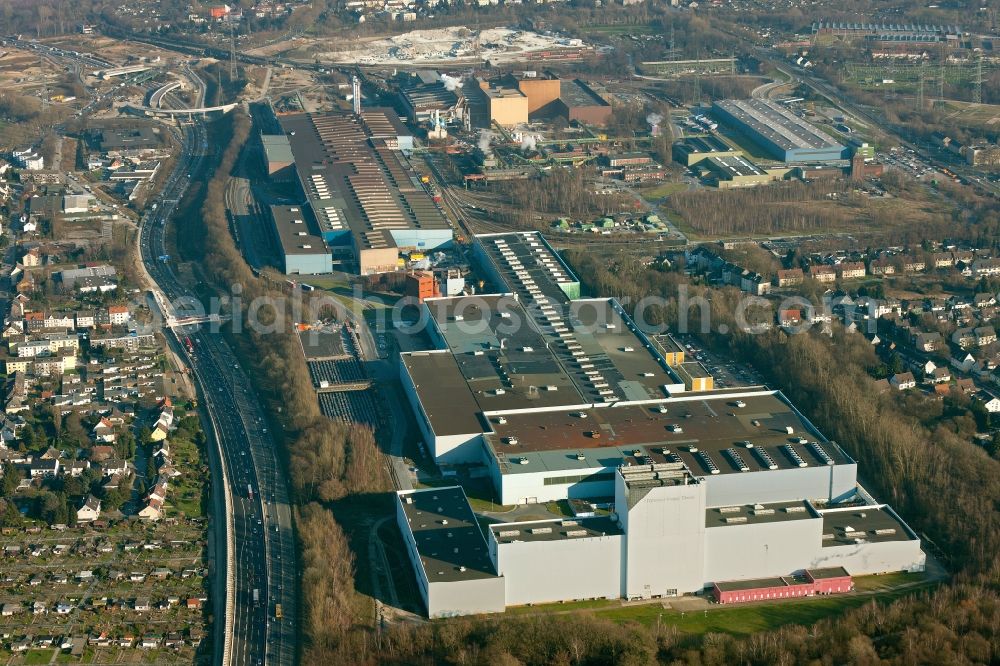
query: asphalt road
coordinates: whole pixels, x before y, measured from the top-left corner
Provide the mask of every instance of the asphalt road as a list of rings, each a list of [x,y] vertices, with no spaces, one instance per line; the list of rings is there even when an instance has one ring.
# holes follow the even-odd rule
[[[294,539],[287,487],[281,473],[262,409],[249,379],[219,333],[187,327],[167,337],[174,349],[189,361],[200,392],[203,407],[210,420],[209,434],[216,437],[232,500],[232,516],[215,515],[213,525],[229,524],[235,541],[231,560],[218,554],[216,573],[225,577],[232,604],[232,616],[218,621],[220,643],[227,643],[227,664],[293,664],[295,659],[296,583]],[[159,260],[166,254],[163,229],[192,178],[201,178],[202,152],[208,148],[204,125],[197,121],[184,125],[184,146],[181,157],[156,200],[157,206],[141,219],[140,244],[143,262],[159,293],[158,302],[176,304],[179,298],[194,296],[178,281],[167,261]],[[185,314],[184,306],[168,305],[171,314]],[[191,340],[193,353],[188,352],[181,342],[187,338]],[[226,562],[232,562],[232,572],[226,570]],[[217,542],[226,543],[224,534]],[[277,619],[279,605],[282,617]]]

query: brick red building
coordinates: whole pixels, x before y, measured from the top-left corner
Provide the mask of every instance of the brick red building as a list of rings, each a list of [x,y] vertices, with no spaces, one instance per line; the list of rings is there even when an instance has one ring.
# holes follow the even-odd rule
[[[842,567],[806,570],[805,574],[762,579],[722,582],[715,583],[713,587],[713,595],[718,603],[740,603],[785,598],[805,597],[850,592],[853,588],[852,576]]]
[[[426,299],[440,296],[440,290],[433,274],[429,272],[419,271],[418,272],[408,273],[406,277],[404,292],[406,296],[415,298],[421,303]]]

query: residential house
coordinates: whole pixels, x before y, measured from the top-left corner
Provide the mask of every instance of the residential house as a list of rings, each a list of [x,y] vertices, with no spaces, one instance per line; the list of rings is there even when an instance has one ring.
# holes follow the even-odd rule
[[[990,326],[976,327],[973,332],[975,337],[976,344],[981,347],[997,342],[997,336],[993,327]]]
[[[922,260],[911,258],[904,259],[903,268],[904,272],[909,273],[921,272],[925,270],[927,264]]]
[[[978,259],[973,261],[970,268],[973,276],[977,277],[991,276],[1000,274],[1000,259]]]
[[[77,523],[91,522],[98,519],[101,513],[101,501],[93,496],[88,496],[81,506],[77,511]]]
[[[870,263],[870,273],[873,275],[890,275],[895,274],[896,268],[894,264],[887,260],[877,260]]]
[[[116,435],[113,424],[105,417],[102,417],[92,430],[92,434],[95,440],[95,441],[103,443],[113,443],[116,439]]]
[[[976,392],[976,386],[973,379],[969,378],[958,378],[955,382],[955,388],[966,395]]]
[[[913,340],[914,346],[919,350],[925,352],[931,352],[939,350],[942,347],[943,341],[941,334],[935,331],[930,332],[922,331],[915,334]]]
[[[865,277],[866,273],[866,268],[864,262],[843,262],[836,267],[837,272],[840,279],[856,279]]]
[[[940,252],[932,254],[932,263],[935,268],[950,268],[954,266],[955,261],[953,255],[949,252]]]
[[[137,513],[141,519],[151,521],[159,521],[162,517],[163,502],[156,499],[150,499],[145,507]]]
[[[111,458],[100,463],[100,466],[104,475],[108,476],[119,475],[123,475],[127,474],[129,470],[128,463],[124,460],[116,458]]]
[[[113,326],[125,326],[130,320],[130,313],[127,306],[110,306],[108,309],[108,322]]]
[[[90,468],[90,461],[67,461],[63,463],[62,470],[63,475],[73,477],[80,477],[86,470]]]
[[[949,382],[951,379],[951,374],[949,370],[943,366],[939,368],[935,368],[929,377],[929,382],[936,384],[941,384]]]
[[[830,266],[824,265],[812,265],[809,269],[809,275],[818,282],[823,283],[831,283],[835,281],[837,277],[836,269]]]
[[[56,477],[59,474],[60,464],[59,460],[47,459],[41,459],[36,461],[31,462],[28,469],[30,478]]]
[[[793,268],[795,269],[781,270],[777,270],[777,286],[784,287],[799,285],[804,282],[804,274],[802,268]]]
[[[978,402],[982,404],[989,413],[996,413],[1000,412],[1000,398],[986,391],[981,391],[974,397]]]
[[[74,316],[76,329],[88,329],[95,328],[97,324],[97,315],[95,311],[91,310],[85,310],[81,311],[77,311]]]
[[[973,298],[973,304],[976,309],[981,309],[987,307],[995,306],[997,302],[995,295],[990,293],[976,293]]]
[[[965,350],[976,346],[976,337],[972,328],[960,328],[953,332],[951,339],[952,343],[958,345],[961,349]]]
[[[916,386],[916,381],[911,372],[904,372],[902,373],[898,373],[889,378],[890,385],[898,390],[905,390],[913,388]]]

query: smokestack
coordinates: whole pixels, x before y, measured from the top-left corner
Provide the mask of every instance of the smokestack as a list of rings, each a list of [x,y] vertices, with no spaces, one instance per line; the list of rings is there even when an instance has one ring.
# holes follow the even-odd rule
[[[360,80],[357,75],[354,75],[352,80],[353,106],[353,111],[355,115],[359,115],[362,109],[361,104],[361,85]]]

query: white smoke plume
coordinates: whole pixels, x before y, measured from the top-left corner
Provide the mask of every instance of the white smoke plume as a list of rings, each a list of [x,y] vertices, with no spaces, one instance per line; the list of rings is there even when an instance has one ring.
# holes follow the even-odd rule
[[[659,114],[655,113],[651,113],[646,116],[646,121],[651,127],[660,125],[663,120],[663,116]]]
[[[536,150],[537,138],[536,136],[528,134],[524,134],[522,138],[521,143],[521,149],[525,151]]]
[[[493,132],[485,129],[481,131],[478,142],[478,147],[483,154],[490,154],[490,145],[494,137]]]
[[[459,76],[458,78],[447,75],[449,74],[442,73],[440,76],[440,82],[444,85],[445,89],[449,91],[454,91],[462,84],[462,80]]]

